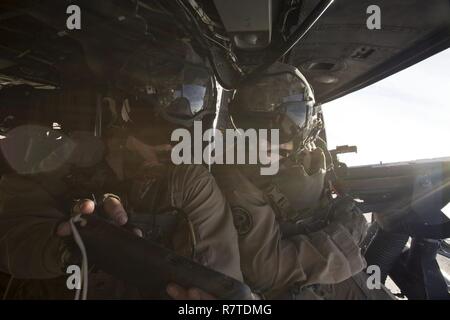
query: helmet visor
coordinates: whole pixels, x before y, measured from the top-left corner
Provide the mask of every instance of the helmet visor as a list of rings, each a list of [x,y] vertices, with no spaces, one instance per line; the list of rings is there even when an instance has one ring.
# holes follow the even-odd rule
[[[303,101],[303,94],[298,95],[290,96],[283,98],[283,102],[280,107],[281,111],[296,127],[300,129],[304,127],[307,121],[308,105],[307,101]]]
[[[179,77],[173,80],[172,83],[166,84],[164,88],[157,90],[157,95],[162,112],[174,118],[185,119],[191,118],[203,111],[206,111],[210,105],[214,93],[213,78],[206,68],[189,65],[185,65],[182,70]]]
[[[185,98],[189,103],[189,109],[191,114],[194,115],[202,111],[205,105],[207,99],[206,95],[207,87],[205,86],[190,84],[186,84],[181,86],[180,90],[174,90],[174,100],[181,98]]]

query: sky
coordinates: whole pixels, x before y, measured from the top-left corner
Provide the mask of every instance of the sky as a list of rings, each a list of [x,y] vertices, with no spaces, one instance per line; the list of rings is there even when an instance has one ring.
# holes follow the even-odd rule
[[[351,166],[356,165],[396,162],[402,161],[443,157],[450,157],[450,48],[421,62],[365,88],[323,105],[323,109],[329,147],[333,148],[338,145],[355,145],[359,148],[357,154],[340,155],[340,160]]]

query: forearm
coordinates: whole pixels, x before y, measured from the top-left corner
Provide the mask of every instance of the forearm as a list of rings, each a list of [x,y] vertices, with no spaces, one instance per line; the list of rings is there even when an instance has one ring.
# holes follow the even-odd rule
[[[349,234],[342,226],[332,225],[321,231],[306,235],[300,235],[287,239],[282,239],[276,221],[265,221],[267,225],[259,229],[258,233],[253,232],[240,239],[241,262],[244,275],[254,289],[268,296],[274,296],[293,285],[304,286],[314,284],[331,284],[338,283],[361,271],[366,265],[358,247]]]
[[[298,286],[321,283],[322,284],[335,284],[347,279],[363,270],[367,264],[362,256],[359,244],[364,237],[367,227],[367,222],[362,214],[357,210],[352,201],[340,201],[335,209],[335,217],[325,226],[320,230],[303,235],[293,236],[287,239],[282,240],[280,246],[285,246],[289,253],[285,257],[285,266],[284,271],[279,274],[280,279],[276,283],[282,283],[294,274],[296,279],[300,279],[303,275],[303,280],[297,281]],[[292,245],[296,246],[294,252],[290,253],[288,248]]]
[[[233,222],[232,214],[224,196],[217,185],[214,179],[206,169],[200,166],[177,166],[172,174],[171,193],[174,207],[183,211],[191,224],[196,238],[195,253],[196,259],[209,267],[236,279],[242,281],[242,274],[240,269],[239,252],[237,234]],[[187,243],[183,243],[180,247],[185,247]]]
[[[320,283],[327,284],[331,284],[340,282],[361,271],[365,266],[365,261],[361,255],[360,248],[345,228],[339,224],[334,223],[321,230],[307,235],[296,236],[282,241],[283,245],[287,248],[291,246],[295,246],[296,255],[291,256],[291,261],[292,267],[304,274],[304,280],[299,282],[304,285]],[[289,263],[286,269],[286,273],[289,274]],[[289,262],[289,256],[285,257]]]

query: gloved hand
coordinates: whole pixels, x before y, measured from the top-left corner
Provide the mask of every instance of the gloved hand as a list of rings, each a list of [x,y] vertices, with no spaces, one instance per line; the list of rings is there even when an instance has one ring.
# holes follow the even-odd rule
[[[110,194],[105,194],[104,198],[101,204],[102,208],[102,215],[113,223],[119,226],[123,226],[141,238],[144,234],[140,229],[127,225],[128,219],[128,215],[123,206],[119,198]],[[94,214],[96,207],[94,202],[89,199],[82,199],[76,201],[72,209],[71,215],[74,216],[79,214],[84,215],[89,215]],[[61,256],[60,258],[64,265],[78,263],[80,258],[78,249],[74,250],[74,246],[70,243],[66,243],[61,252]],[[67,238],[72,235],[71,227],[69,221],[62,221],[57,227],[55,232],[58,237]],[[82,222],[80,226],[84,226]]]
[[[125,210],[119,198],[111,196],[107,196],[102,202],[104,216],[109,219],[114,223],[120,226],[125,226],[128,221],[128,215]],[[89,215],[94,213],[95,209],[95,205],[93,201],[89,199],[83,199],[76,202],[72,210],[72,215],[82,214],[83,215]],[[56,235],[61,237],[65,237],[71,235],[71,230],[69,221],[63,221],[56,229]],[[132,230],[137,236],[142,236],[142,231],[136,228]]]
[[[358,245],[361,244],[367,233],[368,225],[367,221],[364,216],[362,212],[356,205],[353,199],[349,197],[344,197],[335,200],[332,207],[332,211],[330,217],[330,223],[339,223],[350,233],[352,237]]]

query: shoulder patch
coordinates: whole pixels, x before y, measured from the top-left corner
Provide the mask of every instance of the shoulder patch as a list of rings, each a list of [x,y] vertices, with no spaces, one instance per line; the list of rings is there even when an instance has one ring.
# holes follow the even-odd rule
[[[239,236],[243,236],[250,232],[253,226],[253,221],[252,217],[248,211],[241,207],[237,206],[231,208],[232,211],[234,224],[236,229]]]

